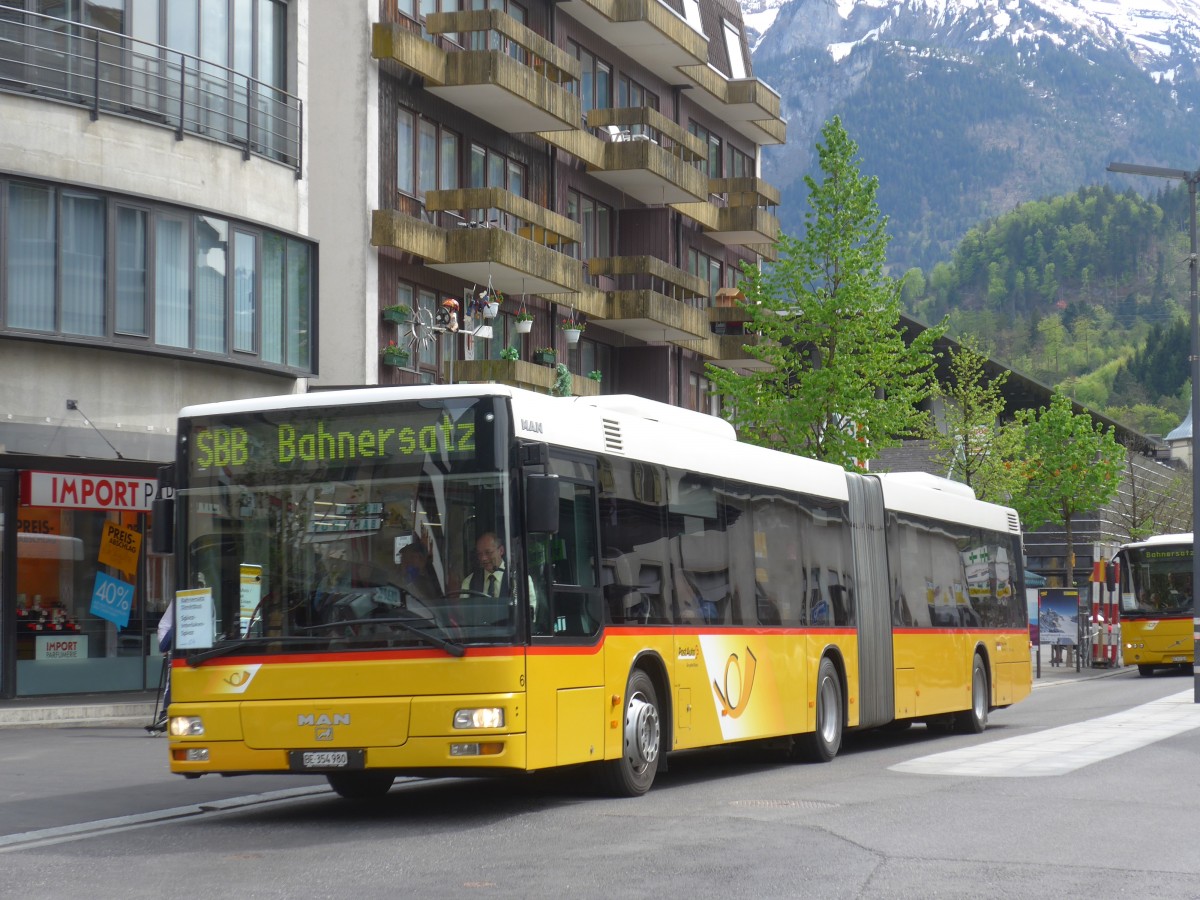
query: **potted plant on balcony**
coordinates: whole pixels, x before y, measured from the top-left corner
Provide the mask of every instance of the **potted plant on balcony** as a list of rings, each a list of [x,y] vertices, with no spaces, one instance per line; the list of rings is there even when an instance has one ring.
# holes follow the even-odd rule
[[[572,317],[561,320],[560,326],[564,333],[568,344],[577,344],[580,338],[582,332],[586,326],[585,322],[576,320]]]
[[[504,360],[515,361],[519,359],[519,353],[516,347],[505,347],[500,352],[500,357]]]
[[[485,300],[483,315],[485,319],[492,319],[499,315],[499,309],[504,299],[502,292],[495,290],[489,290],[488,294]]]
[[[485,320],[495,318],[499,313],[499,308],[504,299],[503,294],[490,286],[479,291],[470,302],[472,316],[484,318]]]
[[[572,396],[573,390],[573,375],[565,364],[557,364],[555,381],[550,391],[553,396],[566,397]]]
[[[384,366],[400,367],[404,367],[408,365],[409,359],[409,350],[398,345],[394,340],[390,340],[380,351],[381,360]]]
[[[384,321],[401,325],[407,324],[410,320],[412,311],[411,307],[397,304],[385,307],[381,310]]]
[[[547,347],[543,347],[534,351],[532,361],[538,364],[553,367],[556,363],[556,352],[553,348]]]
[[[596,369],[591,371],[587,374],[587,378],[588,378],[598,383],[602,381],[603,374],[601,370]]]
[[[533,314],[529,312],[522,306],[520,310],[516,313],[515,320],[517,333],[530,333],[534,319]]]

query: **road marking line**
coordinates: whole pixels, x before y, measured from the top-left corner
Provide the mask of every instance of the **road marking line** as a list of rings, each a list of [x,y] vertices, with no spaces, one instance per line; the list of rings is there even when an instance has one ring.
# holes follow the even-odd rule
[[[893,771],[931,775],[964,775],[986,777],[1032,777],[1062,775],[1091,764],[1200,727],[1200,704],[1195,703],[1194,690],[1187,690],[1120,713],[1052,729],[917,758],[890,767]]]
[[[75,840],[154,824],[214,812],[223,812],[248,806],[278,802],[330,792],[327,786],[307,786],[214,801],[74,824],[9,835],[0,835],[0,853]]]

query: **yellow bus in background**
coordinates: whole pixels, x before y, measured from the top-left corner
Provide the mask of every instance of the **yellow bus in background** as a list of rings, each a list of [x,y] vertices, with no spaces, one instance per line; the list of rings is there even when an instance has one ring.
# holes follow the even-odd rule
[[[642,795],[674,751],[748,741],[777,740],[800,758],[831,760],[847,731],[915,721],[981,732],[991,711],[1029,695],[1031,679],[1020,526],[1014,511],[976,500],[968,488],[925,475],[857,475],[832,465],[740,443],[722,419],[630,396],[556,398],[494,384],[377,388],[208,404],[182,410],[174,481],[173,537],[178,582],[169,728],[170,769],[180,775],[320,772],[343,797],[385,794],[397,775],[501,775],[583,765],[617,795]],[[499,558],[496,580],[473,574],[479,560]]]
[[[1140,675],[1148,676],[1162,669],[1192,669],[1194,653],[1193,552],[1193,533],[1161,535],[1123,545],[1114,559],[1119,563],[1121,645],[1124,663],[1137,665]]]

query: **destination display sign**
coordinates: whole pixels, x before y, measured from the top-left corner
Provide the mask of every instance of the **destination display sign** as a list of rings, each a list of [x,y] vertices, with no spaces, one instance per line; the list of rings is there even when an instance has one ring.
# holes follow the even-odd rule
[[[476,415],[471,407],[451,411],[442,406],[431,408],[352,410],[281,410],[228,421],[202,420],[193,424],[189,451],[191,476],[202,480],[221,473],[237,481],[253,480],[256,474],[281,471],[299,472],[366,464],[382,465],[421,460],[430,455],[445,459],[474,458],[477,450]]]

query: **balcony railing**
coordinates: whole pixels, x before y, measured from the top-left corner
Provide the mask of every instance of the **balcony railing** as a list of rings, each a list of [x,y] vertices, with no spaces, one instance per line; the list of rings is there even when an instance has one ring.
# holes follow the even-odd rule
[[[300,178],[302,167],[302,103],[297,97],[246,75],[186,53],[107,30],[54,17],[0,7],[0,91],[28,94],[89,109],[93,121],[103,114],[122,115],[174,130],[181,141],[188,134],[240,148],[246,158],[256,155],[292,167]]]

